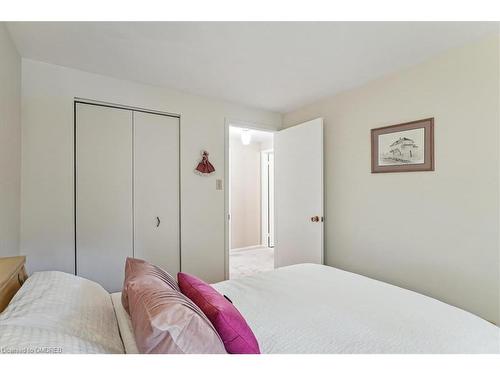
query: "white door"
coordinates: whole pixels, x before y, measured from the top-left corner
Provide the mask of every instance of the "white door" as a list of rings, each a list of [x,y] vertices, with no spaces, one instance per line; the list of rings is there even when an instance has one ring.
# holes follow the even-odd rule
[[[179,204],[179,119],[163,115],[139,112],[134,112],[134,254],[135,258],[141,258],[161,267],[174,276],[180,271]]]
[[[97,282],[110,292],[116,292],[122,289],[125,261],[127,256],[133,256],[132,157],[132,111],[78,103],[76,109],[76,187],[76,239],[76,269],[78,275]]]
[[[276,267],[280,267],[300,263],[323,263],[323,120],[319,118],[283,130],[275,133],[274,157],[275,175],[275,257]]]

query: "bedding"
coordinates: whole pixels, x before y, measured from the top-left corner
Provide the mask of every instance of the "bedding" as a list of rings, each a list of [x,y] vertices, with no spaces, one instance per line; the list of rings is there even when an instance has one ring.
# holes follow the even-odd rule
[[[129,313],[128,298],[128,289],[134,282],[134,278],[145,275],[152,277],[148,278],[153,282],[163,284],[170,288],[180,292],[179,286],[174,278],[164,270],[144,260],[136,258],[127,257],[125,265],[125,275],[123,287],[121,295],[122,300],[122,304],[127,313]]]
[[[132,324],[130,317],[122,304],[121,292],[111,293],[111,298],[115,311],[119,329],[120,334],[124,347],[126,354],[139,354],[133,331]]]
[[[321,265],[301,264],[241,279],[212,284],[215,289],[230,299],[241,313],[257,338],[262,353],[500,353],[500,331],[498,327],[470,313],[422,295],[352,273]],[[0,314],[0,353],[131,353],[136,353],[138,349],[132,332],[130,318],[122,306],[120,293],[110,295],[96,283],[76,276],[59,272],[40,272],[34,274],[26,281],[4,312]]]
[[[220,292],[229,297],[244,317],[257,338],[262,353],[500,353],[500,331],[498,327],[470,313],[417,293],[352,273],[326,266],[309,264],[301,264],[277,269],[250,277],[222,282],[211,285]]]
[[[140,272],[123,287],[127,292],[128,305],[136,342],[140,353],[150,354],[226,354],[222,340],[214,327],[202,311],[188,298],[175,288],[170,287],[157,275],[146,272]]]
[[[208,284],[194,276],[184,273],[177,273],[178,281],[181,291],[185,295],[200,308],[214,326],[223,341],[226,351],[231,354],[260,354],[258,343],[254,335],[243,317],[230,301]]]
[[[115,313],[110,295],[99,284],[83,278],[61,272],[38,272],[29,277],[7,307],[0,315],[0,353],[125,353],[119,333]]]

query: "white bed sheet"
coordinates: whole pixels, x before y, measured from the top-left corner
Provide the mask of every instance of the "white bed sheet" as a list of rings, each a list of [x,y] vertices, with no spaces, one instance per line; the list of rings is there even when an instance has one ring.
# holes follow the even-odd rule
[[[137,354],[139,353],[135,339],[131,320],[129,315],[122,305],[121,298],[121,291],[116,293],[112,293],[111,296],[117,319],[121,337],[125,350],[126,354]]]
[[[221,293],[229,297],[248,322],[258,340],[262,353],[500,353],[500,328],[468,312],[414,292],[352,273],[321,265],[301,264],[282,268],[246,278],[221,282],[212,285]]]

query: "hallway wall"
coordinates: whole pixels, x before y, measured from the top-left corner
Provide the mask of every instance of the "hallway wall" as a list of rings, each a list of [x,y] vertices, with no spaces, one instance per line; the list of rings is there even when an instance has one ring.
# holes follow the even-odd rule
[[[248,145],[243,145],[239,137],[230,137],[230,172],[231,194],[230,198],[231,212],[231,238],[230,249],[260,245],[261,241],[261,176],[260,153],[261,147],[260,143],[252,142]]]

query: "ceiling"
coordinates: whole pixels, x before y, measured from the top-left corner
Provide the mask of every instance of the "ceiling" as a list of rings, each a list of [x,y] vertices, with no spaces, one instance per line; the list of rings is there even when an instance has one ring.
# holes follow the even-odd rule
[[[223,99],[255,107],[281,112],[287,112],[326,96],[361,85],[366,82],[425,60],[447,49],[473,41],[489,33],[498,32],[498,23],[450,22],[85,22],[20,22],[7,25],[20,54],[24,57],[124,79],[176,89],[190,93]]]

